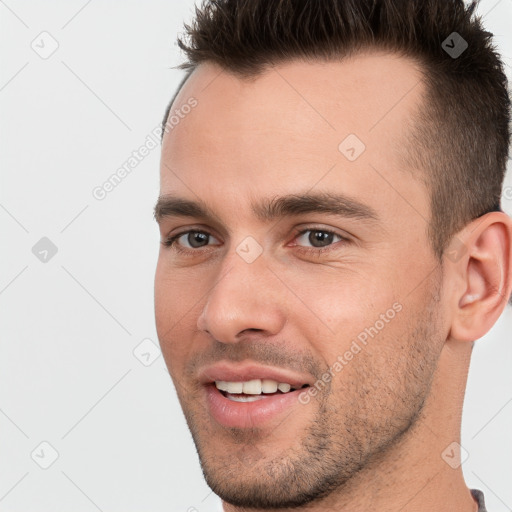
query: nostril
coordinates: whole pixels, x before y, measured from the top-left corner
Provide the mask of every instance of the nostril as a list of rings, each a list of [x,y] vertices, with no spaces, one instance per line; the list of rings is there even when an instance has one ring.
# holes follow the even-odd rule
[[[249,328],[245,329],[238,334],[238,336],[241,336],[245,334],[257,333],[262,332],[262,329],[252,328]]]

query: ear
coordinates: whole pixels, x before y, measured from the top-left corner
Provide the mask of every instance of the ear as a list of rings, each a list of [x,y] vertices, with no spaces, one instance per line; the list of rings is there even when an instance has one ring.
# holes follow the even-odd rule
[[[495,323],[507,305],[512,289],[512,219],[504,212],[491,212],[474,220],[453,238],[443,258],[447,273],[445,280],[450,279],[451,284],[450,293],[451,327],[450,334],[451,338],[460,341],[474,341],[485,335]]]

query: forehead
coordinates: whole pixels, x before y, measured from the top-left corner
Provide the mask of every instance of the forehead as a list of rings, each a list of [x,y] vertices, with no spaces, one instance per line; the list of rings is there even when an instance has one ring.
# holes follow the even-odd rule
[[[420,104],[423,92],[420,70],[413,61],[391,54],[374,52],[351,57],[339,62],[295,61],[274,66],[251,80],[240,78],[210,63],[202,64],[195,70],[176,98],[170,113],[182,114],[169,127],[163,141],[161,175],[161,194],[178,193],[191,199],[195,196],[206,199],[211,203],[218,194],[243,208],[244,201],[250,197],[290,193],[307,188],[329,191],[335,188],[353,197],[364,197],[373,204],[405,195],[410,197],[428,215],[426,192],[412,169],[403,169],[399,153],[405,151],[404,140],[411,127],[413,114]],[[192,100],[196,102],[195,108],[181,108]],[[395,204],[396,213],[408,206]]]

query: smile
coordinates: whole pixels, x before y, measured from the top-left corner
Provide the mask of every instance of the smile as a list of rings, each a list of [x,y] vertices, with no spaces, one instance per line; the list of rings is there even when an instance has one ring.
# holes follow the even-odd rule
[[[278,417],[293,407],[300,405],[298,398],[302,388],[310,387],[307,383],[299,387],[292,387],[289,383],[279,382],[269,379],[252,379],[247,381],[231,382],[227,381],[216,381],[206,386],[206,400],[211,417],[222,426],[227,427],[249,428],[264,424]]]

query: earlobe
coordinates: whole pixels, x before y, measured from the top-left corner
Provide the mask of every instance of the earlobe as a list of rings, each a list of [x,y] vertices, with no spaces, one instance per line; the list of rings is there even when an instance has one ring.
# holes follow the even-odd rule
[[[460,341],[474,341],[485,335],[497,321],[508,301],[512,286],[512,220],[503,212],[492,212],[477,219],[468,225],[457,237],[458,243],[462,242],[467,250],[462,258],[456,262],[444,262],[449,267],[452,277],[456,284],[453,288],[453,297],[454,304],[450,334],[451,338]]]

